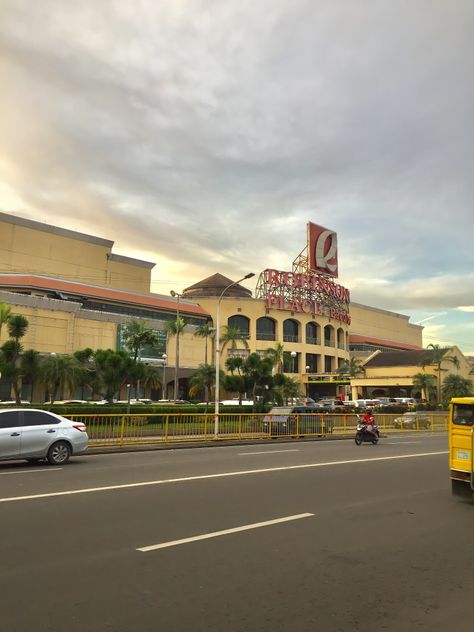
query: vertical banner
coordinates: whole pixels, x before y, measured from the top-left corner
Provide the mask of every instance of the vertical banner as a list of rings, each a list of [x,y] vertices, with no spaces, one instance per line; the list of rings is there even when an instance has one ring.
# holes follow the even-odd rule
[[[333,277],[338,277],[338,271],[337,235],[335,232],[318,225],[308,222],[307,226],[308,238],[308,245],[309,265],[310,269],[316,272],[329,275]]]

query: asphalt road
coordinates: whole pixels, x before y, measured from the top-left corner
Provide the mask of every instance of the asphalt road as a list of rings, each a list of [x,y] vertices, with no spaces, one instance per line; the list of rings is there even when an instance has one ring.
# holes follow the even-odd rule
[[[448,474],[446,436],[416,434],[383,439],[378,446],[357,446],[351,441],[279,443],[83,456],[61,468],[0,463],[0,595],[2,631],[21,632],[34,628],[46,632],[129,632],[256,632],[441,631],[452,629],[474,630],[474,529],[474,505],[451,498]]]

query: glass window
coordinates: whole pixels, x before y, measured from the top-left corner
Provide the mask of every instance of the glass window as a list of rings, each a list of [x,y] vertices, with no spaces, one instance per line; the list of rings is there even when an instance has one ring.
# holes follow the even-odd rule
[[[60,420],[57,418],[43,411],[24,411],[24,417],[23,426],[32,426],[45,425],[58,424]]]
[[[288,319],[283,322],[283,338],[284,342],[299,342],[299,324],[296,320]]]
[[[335,346],[334,343],[334,329],[331,325],[326,325],[324,328],[324,345],[327,346]]]
[[[293,357],[290,352],[284,352],[283,357],[283,371],[286,373],[297,373],[299,370],[299,355],[297,352]]]
[[[249,336],[249,320],[247,317],[240,315],[233,315],[228,320],[228,327],[234,328],[239,330],[242,337],[247,339]]]
[[[306,324],[306,343],[309,344],[319,344],[318,335],[318,326],[315,322],[310,322]]]
[[[18,427],[20,414],[18,411],[6,411],[4,412],[0,412],[0,428],[11,428]]]
[[[462,404],[454,404],[453,409],[453,423],[457,425],[474,426],[474,406],[470,405]]]
[[[266,317],[262,317],[256,320],[256,336],[258,340],[267,340],[276,341],[275,325],[275,321],[273,319]]]

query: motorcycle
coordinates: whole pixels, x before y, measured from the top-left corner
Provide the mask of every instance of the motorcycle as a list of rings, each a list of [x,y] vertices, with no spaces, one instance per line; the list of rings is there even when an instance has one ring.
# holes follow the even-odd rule
[[[378,427],[374,422],[372,425],[372,430],[368,430],[366,424],[359,421],[357,425],[357,429],[355,437],[355,442],[358,446],[365,442],[374,444],[374,445],[378,443],[380,435]]]

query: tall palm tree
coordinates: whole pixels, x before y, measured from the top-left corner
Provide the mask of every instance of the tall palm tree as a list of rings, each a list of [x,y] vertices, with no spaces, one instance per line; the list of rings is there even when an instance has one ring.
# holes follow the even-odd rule
[[[159,343],[158,335],[152,329],[148,328],[145,319],[134,319],[126,325],[123,336],[125,343],[132,353],[135,367],[133,374],[135,389],[135,397],[139,399],[140,393],[140,383],[143,376],[143,370],[139,369],[137,365],[140,359],[140,355],[142,350],[147,347],[157,347]]]
[[[207,365],[208,363],[208,338],[212,336],[215,330],[209,322],[205,322],[198,326],[194,334],[194,336],[200,337],[205,339],[205,359],[204,364]]]
[[[11,315],[11,306],[7,304],[4,303],[0,303],[0,338],[1,336],[2,326],[7,323]]]
[[[265,355],[269,356],[272,360],[272,361],[277,373],[283,373],[284,357],[284,345],[278,341],[273,348],[270,348],[265,351]]]
[[[452,348],[448,346],[443,347],[438,344],[429,343],[420,363],[423,368],[428,365],[435,366],[435,371],[437,371],[437,402],[441,402],[441,373],[442,369],[441,366],[443,362],[447,361],[453,364],[457,368],[459,368],[459,361],[457,357],[453,355],[446,355]]]

